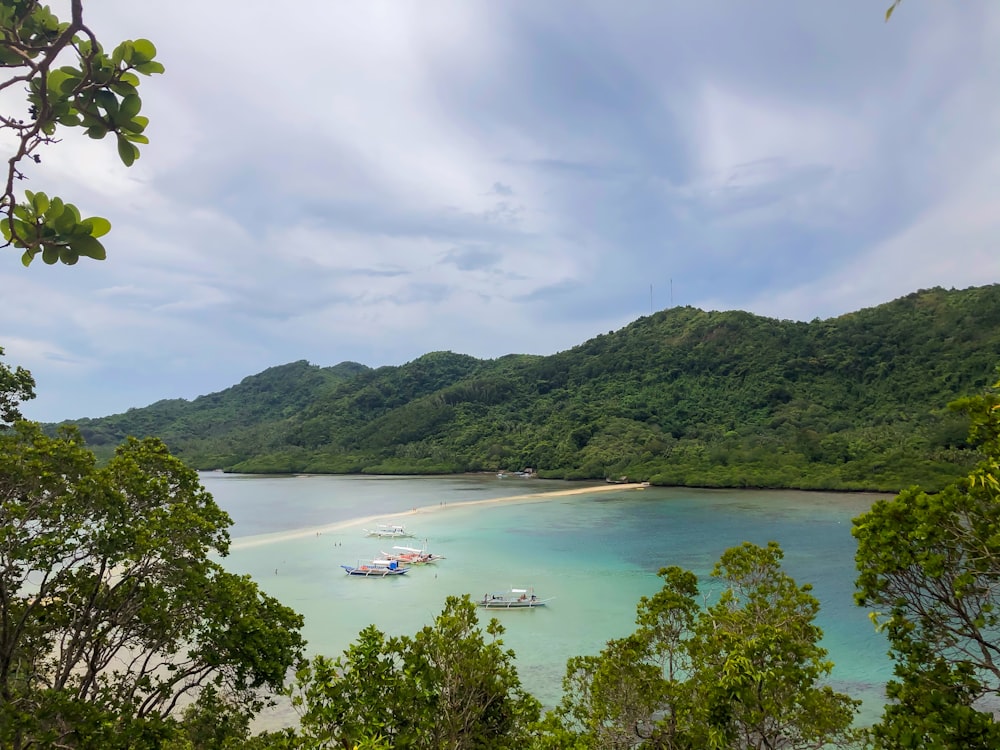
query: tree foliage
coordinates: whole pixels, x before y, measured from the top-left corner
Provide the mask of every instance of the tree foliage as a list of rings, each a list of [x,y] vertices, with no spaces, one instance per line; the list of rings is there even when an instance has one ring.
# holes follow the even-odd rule
[[[853,523],[858,545],[858,603],[876,610],[891,647],[896,678],[888,687],[890,702],[874,734],[879,748],[995,748],[1000,746],[1000,727],[993,714],[1000,695],[1000,483],[1000,383],[983,395],[959,399],[952,407],[970,416],[970,440],[978,449],[983,461],[964,478],[933,495],[913,486],[891,500],[879,502]]]
[[[301,712],[301,739],[307,747],[346,748],[382,746],[396,748],[459,750],[470,748],[523,748],[527,744],[530,726],[538,719],[539,703],[522,689],[513,661],[513,652],[503,649],[501,624],[494,619],[486,626],[486,638],[479,625],[475,607],[467,596],[448,598],[441,614],[413,637],[388,638],[374,626],[366,628],[344,654],[335,660],[319,656],[298,672],[293,700]]]
[[[77,206],[40,191],[27,191],[20,202],[14,185],[26,177],[23,162],[40,163],[42,147],[59,142],[60,128],[82,128],[91,139],[115,136],[119,158],[128,167],[139,157],[138,144],[149,143],[144,131],[149,120],[140,114],[139,76],[164,72],[153,44],[145,39],[122,41],[109,55],[83,19],[82,0],[70,0],[70,20],[62,21],[45,5],[35,0],[11,0],[0,5],[0,64],[7,76],[0,83],[0,92],[27,91],[23,112],[0,114],[0,132],[13,137],[15,146],[7,164],[6,178],[0,200],[0,225],[6,245],[23,250],[22,261],[26,266],[40,253],[44,263],[75,264],[81,256],[104,260],[106,252],[99,238],[108,232],[111,224],[102,217],[83,218]]]
[[[546,719],[556,740],[551,747],[692,749],[697,748],[816,748],[851,746],[860,736],[851,726],[859,703],[821,683],[833,667],[819,643],[822,633],[814,622],[819,606],[808,585],[799,586],[781,570],[782,551],[773,541],[765,549],[748,543],[726,551],[712,573],[722,587],[713,605],[700,609],[698,581],[693,573],[674,567],[662,569],[663,590],[639,603],[636,632],[627,638],[610,641],[598,657],[577,657],[568,662],[562,704]]]
[[[7,747],[152,747],[181,732],[180,712],[186,705],[195,717],[199,704],[217,718],[230,716],[240,728],[283,687],[286,672],[302,654],[301,617],[260,591],[249,578],[226,572],[214,558],[227,552],[229,517],[200,485],[197,476],[154,439],[126,441],[107,465],[99,468],[72,428],[50,438],[32,423],[18,422],[12,431],[0,436],[0,745]]]
[[[928,289],[883,305],[835,318],[807,323],[774,320],[740,312],[707,312],[685,307],[666,310],[552,356],[511,355],[490,361],[448,352],[431,353],[402,366],[371,369],[350,363],[324,369],[301,361],[268,370],[224,391],[190,401],[165,401],[112,417],[77,421],[90,446],[115,446],[128,434],[161,436],[175,453],[199,468],[252,472],[371,473],[436,473],[533,468],[543,477],[569,479],[628,478],[669,485],[897,491],[914,483],[938,489],[968,470],[967,418],[941,405],[990,383],[1000,345],[1000,285],[960,290]]]
[[[19,366],[14,369],[0,362],[0,429],[21,419],[21,415],[17,407],[20,402],[34,398],[34,380],[29,371]],[[0,346],[0,357],[5,352]]]

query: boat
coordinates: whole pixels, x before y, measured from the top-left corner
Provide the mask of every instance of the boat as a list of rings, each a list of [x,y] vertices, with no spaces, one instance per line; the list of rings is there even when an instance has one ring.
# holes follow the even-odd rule
[[[444,556],[427,552],[426,549],[420,549],[404,546],[394,546],[391,553],[381,552],[384,558],[407,564],[424,564],[431,563],[444,558]]]
[[[382,577],[405,574],[410,569],[401,565],[398,561],[380,558],[376,558],[372,560],[364,563],[359,562],[357,566],[341,565],[348,575],[370,577]]]
[[[408,533],[403,525],[397,524],[378,524],[374,530],[364,529],[368,536],[384,538],[396,538],[413,537],[413,533]]]
[[[503,592],[485,594],[477,603],[479,607],[490,609],[527,609],[545,606],[551,599],[541,599],[535,595],[533,588],[512,588],[507,591]]]

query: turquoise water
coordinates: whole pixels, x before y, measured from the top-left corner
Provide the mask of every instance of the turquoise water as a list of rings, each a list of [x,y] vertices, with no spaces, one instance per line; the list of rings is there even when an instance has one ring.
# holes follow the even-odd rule
[[[541,598],[555,598],[545,609],[481,613],[483,618],[498,617],[506,628],[504,643],[515,651],[522,681],[546,706],[558,702],[567,658],[597,653],[608,639],[632,633],[638,599],[659,590],[658,568],[679,564],[706,580],[723,550],[746,541],[762,545],[773,539],[783,546],[786,570],[800,583],[811,583],[822,605],[819,621],[834,667],[831,685],[865,701],[862,722],[874,718],[881,709],[883,685],[892,672],[883,638],[874,632],[866,613],[852,604],[855,544],[850,534],[851,518],[865,511],[878,496],[849,494],[661,488],[633,489],[555,497],[482,501],[576,488],[576,484],[484,476],[429,478],[300,476],[261,477],[205,473],[202,482],[234,519],[232,552],[224,564],[232,571],[251,574],[263,589],[304,615],[309,652],[337,656],[369,623],[392,635],[412,634],[439,614],[447,595],[468,593],[474,597],[513,586],[532,586]],[[416,567],[404,576],[375,580],[345,576],[340,564],[354,564],[402,542],[367,538],[362,529],[390,520],[404,524],[418,537],[404,542],[447,557],[435,565]]]

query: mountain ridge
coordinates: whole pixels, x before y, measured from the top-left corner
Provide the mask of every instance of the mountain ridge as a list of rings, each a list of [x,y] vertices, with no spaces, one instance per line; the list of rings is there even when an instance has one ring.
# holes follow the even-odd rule
[[[74,421],[92,448],[107,451],[127,435],[158,435],[177,454],[196,467],[248,472],[369,473],[447,473],[531,467],[552,478],[587,479],[625,476],[664,484],[894,490],[911,479],[935,487],[955,475],[956,467],[968,462],[962,417],[946,410],[947,402],[993,384],[1000,355],[1000,284],[959,290],[928,289],[852,313],[808,322],[780,320],[740,311],[705,311],[690,307],[667,308],[552,355],[509,354],[489,361],[447,351],[430,352],[402,365],[373,368],[351,361],[324,368],[302,360],[269,368],[227,389],[188,401],[172,399],[102,418]]]

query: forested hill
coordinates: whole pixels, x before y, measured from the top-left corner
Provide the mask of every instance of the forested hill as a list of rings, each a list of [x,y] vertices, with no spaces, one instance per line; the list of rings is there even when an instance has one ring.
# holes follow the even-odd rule
[[[892,490],[918,483],[932,489],[951,479],[973,458],[964,450],[965,418],[946,409],[948,402],[995,383],[1000,356],[1000,284],[963,290],[926,289],[886,304],[834,318],[807,323],[772,319],[741,312],[708,312],[688,307],[667,309],[552,356],[512,355],[488,361],[448,352],[433,352],[402,366],[373,369],[352,362],[324,368],[302,361],[266,370],[229,389],[190,401],[172,399],[114,416],[77,422],[89,445],[101,454],[129,435],[160,435],[174,452],[195,467],[248,472],[375,473],[436,473],[533,468],[544,478],[627,478],[662,484]]]

